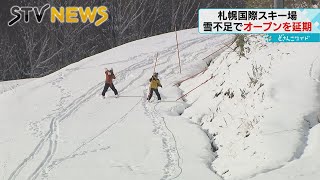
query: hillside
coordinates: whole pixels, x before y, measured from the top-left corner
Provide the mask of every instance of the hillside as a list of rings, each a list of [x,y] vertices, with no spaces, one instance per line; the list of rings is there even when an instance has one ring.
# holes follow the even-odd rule
[[[0,97],[0,112],[1,116],[0,137],[0,156],[1,178],[6,179],[131,179],[170,179],[177,177],[184,179],[194,179],[198,177],[205,179],[219,178],[207,167],[212,161],[211,146],[205,133],[195,125],[171,112],[170,107],[187,107],[185,102],[171,102],[181,95],[179,88],[171,85],[176,81],[206,67],[207,63],[202,59],[233,40],[233,36],[204,36],[198,34],[197,29],[178,32],[179,36],[183,73],[179,74],[175,37],[174,33],[166,34],[129,43],[83,60],[45,77],[37,79],[15,89],[4,93]],[[152,74],[156,53],[159,53],[157,69],[164,88],[160,90],[162,97],[167,109],[163,109],[155,104],[146,102],[146,96],[148,88],[148,81]],[[103,68],[111,68],[115,70],[116,78],[115,85],[122,96],[118,99],[113,98],[112,91],[107,92],[107,99],[102,99],[100,94],[103,88],[105,76]]]
[[[35,79],[16,88],[0,94],[0,177],[5,180],[46,179],[50,180],[73,179],[161,180],[178,179],[182,180],[243,179],[255,179],[264,180],[272,178],[281,180],[292,179],[318,179],[320,167],[318,160],[320,127],[318,118],[319,110],[320,45],[316,43],[305,44],[301,43],[265,43],[263,37],[258,35],[246,36],[245,57],[239,57],[235,44],[228,46],[235,39],[234,35],[199,35],[197,29],[179,31],[180,51],[182,70],[180,75],[174,32],[132,42],[85,59],[42,78]],[[162,98],[162,102],[146,101],[150,78],[153,73],[155,64],[163,88],[159,89]],[[101,98],[105,77],[104,68],[114,68],[116,79],[114,83],[120,94],[120,98],[116,98],[110,89],[105,100]],[[159,53],[157,62],[155,53]]]

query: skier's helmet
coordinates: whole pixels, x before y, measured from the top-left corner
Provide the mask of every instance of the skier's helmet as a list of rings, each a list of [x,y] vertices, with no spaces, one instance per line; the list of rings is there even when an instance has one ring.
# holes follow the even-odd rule
[[[154,71],[153,76],[158,77],[158,73],[156,71],[155,73]]]

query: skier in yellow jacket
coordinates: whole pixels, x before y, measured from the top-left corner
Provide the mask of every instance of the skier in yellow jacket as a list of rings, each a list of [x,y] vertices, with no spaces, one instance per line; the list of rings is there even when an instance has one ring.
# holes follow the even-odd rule
[[[147,99],[149,102],[153,94],[153,92],[155,92],[159,101],[161,100],[161,97],[158,90],[158,87],[161,87],[162,89],[162,86],[159,79],[158,78],[158,73],[154,73],[152,77],[149,79],[150,83],[150,89],[149,94]]]

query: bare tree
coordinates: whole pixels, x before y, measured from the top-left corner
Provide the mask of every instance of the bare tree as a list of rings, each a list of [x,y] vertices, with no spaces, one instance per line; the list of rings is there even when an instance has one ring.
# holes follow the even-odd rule
[[[15,78],[19,77],[19,74],[15,73],[14,74],[14,69],[16,65],[17,65],[15,61],[13,61],[14,57],[13,55],[14,45],[11,45],[7,36],[6,35],[1,33],[0,36],[0,77],[1,77],[0,79]]]
[[[110,23],[111,27],[109,27],[107,32],[111,33],[112,40],[113,44],[113,47],[120,45],[125,41],[131,37],[129,36],[124,36],[125,32],[129,34],[133,32],[129,32],[130,28],[134,27],[135,21],[143,14],[144,10],[144,5],[146,4],[147,0],[112,0],[109,8],[110,14]]]
[[[239,4],[244,0],[205,0],[201,1],[195,0],[112,0],[108,1],[100,0],[67,0],[63,1],[49,0],[13,0],[1,4],[9,7],[0,7],[4,9],[10,9],[10,5],[36,6],[41,7],[47,3],[55,7],[77,6],[88,7],[99,6],[103,5],[108,7],[109,20],[105,23],[98,27],[89,23],[78,23],[74,24],[62,23],[52,23],[47,19],[38,25],[33,18],[28,24],[21,22],[12,27],[7,26],[7,19],[11,15],[0,13],[1,24],[0,33],[0,80],[6,80],[22,78],[39,77],[46,75],[70,64],[78,61],[84,58],[131,41],[147,37],[172,31],[177,27],[177,30],[197,27],[197,23],[198,9],[202,7],[240,7]]]
[[[157,23],[156,23],[159,19],[161,15],[161,10],[160,6],[161,0],[155,0],[153,1],[147,1],[145,4],[143,13],[141,15],[136,22],[136,28],[138,31],[137,37],[138,39],[143,38],[147,36],[151,36],[157,31],[156,28],[155,29]]]

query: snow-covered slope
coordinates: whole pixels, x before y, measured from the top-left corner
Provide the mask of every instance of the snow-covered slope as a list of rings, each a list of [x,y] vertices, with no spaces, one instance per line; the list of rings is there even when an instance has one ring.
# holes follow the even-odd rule
[[[7,91],[13,90],[17,87],[25,84],[34,80],[35,79],[21,79],[21,80],[5,81],[0,82],[0,94],[1,94]]]
[[[180,87],[186,92],[213,76],[214,78],[188,95],[185,99],[193,105],[185,111],[183,116],[201,125],[211,138],[212,143],[216,144],[217,154],[212,166],[218,173],[226,179],[276,179],[280,180],[295,179],[315,180],[320,178],[319,154],[315,152],[319,150],[319,122],[320,102],[319,94],[320,60],[320,43],[265,43],[261,36],[253,35],[248,38],[246,46],[246,57],[239,58],[236,52],[227,50],[211,64],[210,68],[202,75],[183,83]]]
[[[182,117],[176,116],[188,105],[182,102],[172,102],[181,95],[181,90],[172,84],[180,79],[205,68],[207,61],[201,60],[233,40],[234,36],[226,35],[199,35],[196,29],[179,31],[180,50],[182,62],[182,74],[179,74],[175,37],[175,33],[170,33],[137,41],[118,47],[71,65],[53,74],[35,80],[11,91],[6,92],[0,95],[0,178],[5,179],[54,179],[58,180],[83,179],[126,179],[134,180],[173,179],[192,180],[199,178],[203,180],[221,179],[211,170],[212,154],[208,137],[197,125]],[[148,88],[148,80],[153,72],[155,55],[158,51],[159,55],[156,69],[159,73],[164,88],[160,90],[164,101],[159,104],[146,103],[146,96]],[[115,84],[121,95],[119,99],[114,99],[112,91],[107,93],[108,98],[102,100],[100,96],[104,83],[104,70],[113,66],[117,77]]]
[[[270,178],[282,180],[291,179],[316,180],[320,178],[319,149],[320,128],[319,123],[319,90],[320,64],[319,43],[298,44],[282,43],[265,43],[262,37],[257,35],[249,36],[245,49],[246,57],[239,58],[238,53],[225,45],[233,41],[234,35],[199,35],[196,29],[179,31],[180,50],[182,65],[182,74],[179,73],[175,34],[170,33],[129,43],[81,61],[43,78],[38,79],[0,95],[0,179],[43,179],[66,180],[75,179],[160,180],[178,179],[182,180],[245,179],[265,180]],[[163,87],[160,91],[163,101],[159,103],[146,103],[146,96],[148,92],[148,80],[153,72],[156,52],[159,54],[156,70],[159,74]],[[100,95],[104,84],[104,68],[114,68],[117,77],[115,85],[120,93],[120,98],[114,98],[112,91],[107,92],[108,98],[102,99]],[[176,83],[206,69],[212,59],[211,65],[206,71],[176,86]],[[183,100],[175,100],[192,90]]]

